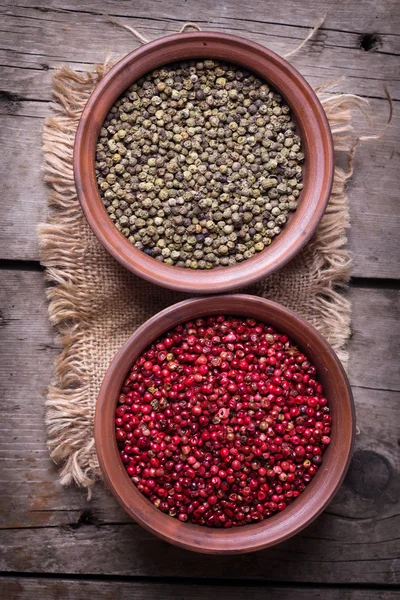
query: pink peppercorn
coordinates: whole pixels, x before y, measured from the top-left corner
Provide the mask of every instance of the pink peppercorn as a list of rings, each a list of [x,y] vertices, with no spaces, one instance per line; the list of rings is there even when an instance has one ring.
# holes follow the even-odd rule
[[[296,499],[315,476],[323,460],[323,453],[330,440],[332,420],[323,390],[316,378],[316,369],[288,338],[267,325],[254,320],[220,315],[192,321],[178,326],[155,342],[135,362],[122,387],[115,414],[116,437],[125,469],[134,484],[159,510],[183,522],[189,521],[202,525],[227,528],[259,522],[283,510]]]

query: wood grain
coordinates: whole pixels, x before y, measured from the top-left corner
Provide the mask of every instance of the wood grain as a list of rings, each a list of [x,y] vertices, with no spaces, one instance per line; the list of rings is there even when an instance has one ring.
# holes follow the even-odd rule
[[[399,543],[394,534],[395,519],[376,520],[361,524],[324,513],[317,521],[302,533],[276,547],[247,555],[223,556],[198,555],[167,544],[134,524],[83,525],[77,528],[65,527],[52,527],[5,530],[1,531],[0,566],[2,571],[61,574],[67,571],[72,574],[162,577],[181,577],[183,573],[190,577],[234,579],[290,582],[388,584],[399,584]]]
[[[349,371],[352,385],[363,387],[393,390],[400,390],[400,370],[395,367],[392,361],[399,355],[400,345],[399,337],[400,331],[399,323],[400,317],[399,290],[387,289],[374,289],[366,287],[350,288],[349,296],[352,303],[352,336],[349,343],[350,361]]]
[[[115,581],[83,581],[60,578],[56,579],[0,577],[0,593],[8,600],[31,600],[36,597],[45,600],[85,600],[96,597],[97,600],[108,600],[113,597],[123,600],[147,600],[155,597],[159,600],[203,600],[211,597],[215,600],[242,600],[247,597],[253,600],[264,600],[267,596],[276,600],[307,600],[311,598],[319,600],[393,600],[397,597],[395,591],[378,589],[357,589],[346,587],[338,589],[326,587],[270,586],[251,586],[237,585],[233,586],[225,585],[211,585],[204,583],[187,583],[183,582],[179,584],[148,582],[140,583],[132,581],[127,582]]]
[[[280,53],[294,48],[330,5],[330,1],[320,0],[300,8],[294,2],[282,3],[275,7],[273,16],[264,13],[262,5],[255,0],[242,3],[226,2],[223,9],[208,1],[202,4],[201,12],[194,0],[188,0],[183,8],[161,0],[157,4],[157,11],[148,18],[148,3],[104,2],[100,11],[95,3],[87,2],[83,5],[76,0],[68,3],[53,2],[41,7],[5,4],[1,7],[5,44],[0,52],[3,91],[0,95],[0,135],[4,158],[0,165],[0,176],[5,183],[4,203],[6,215],[0,242],[0,259],[38,260],[36,225],[45,218],[47,191],[42,181],[40,147],[43,116],[50,114],[47,102],[51,97],[51,74],[55,67],[64,63],[83,71],[94,63],[103,61],[106,47],[112,47],[115,56],[124,54],[138,45],[137,40],[127,31],[105,21],[100,12],[117,15],[152,38],[176,31],[184,21],[198,19],[205,29],[218,30],[246,36]],[[334,10],[329,11],[322,31],[293,59],[293,63],[314,86],[346,75],[347,79],[336,86],[338,91],[350,91],[372,98],[373,131],[379,131],[387,117],[388,109],[383,92],[383,84],[388,83],[394,98],[400,98],[400,88],[397,66],[400,42],[396,27],[398,19],[394,0],[389,0],[376,6],[372,0],[364,0],[357,4],[357,11],[341,0]],[[399,116],[395,111],[395,118],[383,142],[371,142],[360,148],[356,161],[354,178],[350,186],[352,228],[350,232],[350,245],[355,255],[354,276],[389,278],[396,277],[399,253],[396,243],[399,219],[396,209],[398,192],[398,146]],[[369,51],[362,47],[362,34],[377,33]],[[360,132],[365,132],[367,127],[360,122]]]
[[[400,218],[397,210],[398,198],[398,148],[397,134],[400,124],[400,114],[395,112],[393,123],[385,136],[385,143],[374,141],[361,144],[356,155],[354,176],[348,187],[350,205],[351,225],[349,232],[349,244],[354,256],[353,275],[359,277],[397,278],[400,253],[398,241]],[[4,159],[0,163],[0,178],[3,182],[3,195],[4,213],[0,243],[0,258],[6,259],[39,260],[36,230],[38,224],[44,221],[47,213],[47,190],[43,180],[41,149],[41,138],[43,125],[42,116],[49,113],[48,105],[41,103],[22,103],[25,115],[0,115],[0,135]],[[374,117],[378,121],[374,131],[378,131],[387,116],[387,104],[382,100],[371,100]],[[362,131],[366,132],[364,124]]]
[[[398,441],[400,437],[397,415],[400,393],[391,391],[353,387],[359,432],[356,438],[356,459],[342,488],[325,513],[299,536],[273,549],[249,557],[220,559],[202,558],[169,546],[143,530],[129,519],[101,484],[96,486],[93,500],[88,504],[84,492],[75,488],[64,489],[59,485],[57,470],[49,458],[45,442],[44,419],[44,393],[51,376],[53,361],[57,352],[57,344],[47,320],[43,273],[16,271],[2,271],[0,306],[3,315],[0,333],[0,352],[3,358],[0,373],[1,420],[0,463],[1,499],[0,570],[60,573],[115,574],[145,576],[180,576],[183,567],[190,576],[276,579],[278,573],[281,581],[392,583],[398,581],[397,561],[400,551],[396,533],[400,519],[398,506],[400,462]],[[350,291],[356,314],[364,315],[363,343],[358,351],[355,345],[351,355],[365,356],[365,345],[373,345],[377,334],[381,336],[379,349],[381,353],[389,352],[391,341],[387,336],[395,320],[382,320],[375,306],[384,306],[386,290],[370,290],[355,288]],[[374,375],[377,388],[393,375],[391,366],[379,363]],[[386,312],[398,307],[394,299],[386,307]],[[366,297],[375,298],[370,310]],[[358,334],[356,330],[352,344],[357,344]]]
[[[244,3],[244,12],[237,2],[231,14],[214,5],[208,10],[215,13],[211,19],[207,19],[207,2],[202,4],[201,15],[193,0],[187,2],[185,8],[173,6],[165,0],[157,3],[157,15],[148,17],[147,3],[140,1],[130,6],[123,2],[102,3],[101,11],[86,12],[77,1],[74,8],[66,11],[49,10],[45,12],[36,7],[2,6],[3,31],[7,34],[7,46],[0,50],[1,64],[5,64],[5,89],[23,98],[49,101],[51,70],[63,63],[84,71],[89,63],[103,62],[106,48],[111,50],[114,57],[122,56],[141,44],[129,31],[107,22],[102,14],[108,4],[109,14],[121,17],[124,23],[136,28],[150,39],[177,32],[185,21],[194,19],[188,14],[193,9],[197,14],[197,21],[204,30],[224,32],[249,37],[282,55],[296,48],[325,11],[323,6],[312,15],[302,12],[301,25],[294,14],[295,3],[283,3],[275,12],[274,19],[255,20],[246,9],[262,8],[262,3],[255,1]],[[395,29],[378,35],[369,52],[363,48],[362,31],[343,31],[343,25],[339,30],[332,19],[333,14],[328,14],[324,26],[303,51],[290,60],[315,86],[345,75],[347,80],[340,83],[339,90],[367,96],[383,97],[383,83],[390,81],[393,85],[393,97],[399,100],[400,94],[396,55],[400,54],[400,43]],[[368,1],[370,14],[375,12],[373,1]],[[362,26],[353,19],[349,24],[357,29]],[[291,18],[285,23],[275,21],[289,16],[289,10]],[[376,31],[373,27],[365,32]]]
[[[1,411],[2,421],[2,439],[0,443],[0,454],[2,458],[0,473],[2,492],[0,503],[0,528],[55,527],[61,526],[102,525],[109,523],[131,523],[130,519],[119,507],[106,489],[100,484],[96,486],[92,502],[87,502],[85,492],[73,487],[63,489],[58,482],[58,472],[48,455],[44,425],[44,413],[43,398],[33,385],[29,395],[30,403],[24,407],[23,398],[27,395],[24,390],[19,393],[9,386],[9,406]],[[400,432],[397,422],[397,411],[400,393],[353,388],[356,405],[357,421],[360,432],[356,437],[356,462],[352,465],[347,479],[329,508],[338,518],[334,523],[336,527],[339,517],[354,521],[354,529],[361,518],[366,520],[359,534],[367,533],[371,523],[367,520],[395,518],[398,511],[396,494],[400,492],[397,480],[400,472],[398,442]],[[354,531],[342,529],[340,533],[340,541],[350,540]],[[365,472],[371,462],[370,450],[374,452],[375,471]],[[378,470],[377,484],[373,485],[376,470]]]
[[[399,582],[399,465],[398,388],[398,290],[358,288],[349,291],[354,307],[350,368],[360,433],[356,439],[356,451],[347,479],[329,509],[300,536],[276,548],[245,557],[204,558],[165,545],[133,523],[100,484],[96,487],[93,502],[87,503],[85,493],[75,488],[62,489],[46,448],[44,425],[44,399],[58,345],[47,321],[43,274],[2,270],[0,289],[0,399],[0,488],[0,569],[46,573],[47,578],[0,578],[0,596],[7,598],[110,598],[179,598],[226,597],[324,598],[328,600],[392,600],[396,591],[364,587],[370,584],[390,586]],[[387,83],[395,100],[394,119],[383,141],[364,144],[356,155],[355,172],[349,187],[352,227],[349,233],[350,246],[355,254],[353,274],[358,277],[399,278],[398,149],[399,116],[397,108],[400,91],[398,68],[400,16],[397,0],[358,0],[355,4],[344,0],[288,1],[266,5],[258,0],[188,1],[184,2],[105,0],[100,4],[91,0],[45,0],[41,4],[27,0],[16,3],[6,0],[0,6],[2,38],[0,53],[0,136],[3,215],[0,242],[0,259],[38,260],[36,225],[45,218],[47,191],[42,182],[40,147],[43,117],[48,115],[52,72],[63,63],[82,71],[103,60],[107,46],[118,57],[138,46],[132,34],[105,21],[100,13],[114,14],[152,38],[176,31],[186,21],[197,21],[203,28],[246,36],[282,54],[296,47],[322,14],[328,13],[323,28],[292,61],[313,86],[347,75],[336,89],[370,98],[374,132],[378,132],[387,118],[387,104],[383,97],[383,85]],[[202,577],[203,585],[155,583],[158,577],[183,577]],[[59,573],[98,575],[101,581],[48,578]],[[288,582],[315,582],[315,586],[269,586],[251,581],[277,580]],[[103,581],[106,574],[154,577],[146,581]],[[209,576],[221,580],[220,585],[207,584]],[[236,580],[234,586],[222,581],[224,577]],[[358,132],[368,132],[359,120]]]

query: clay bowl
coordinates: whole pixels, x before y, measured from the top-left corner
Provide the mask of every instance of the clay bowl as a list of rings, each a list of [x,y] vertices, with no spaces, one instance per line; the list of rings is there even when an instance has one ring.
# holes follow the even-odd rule
[[[295,313],[278,304],[258,297],[246,295],[230,295],[191,299],[176,304],[156,314],[135,331],[114,358],[104,378],[98,398],[95,416],[95,438],[97,454],[104,480],[117,500],[129,515],[145,528],[170,543],[197,552],[215,554],[230,554],[254,551],[277,544],[296,534],[313,521],[325,508],[338,490],[345,476],[351,457],[355,428],[355,413],[350,385],[341,364],[330,346],[315,329]],[[317,367],[318,376],[330,405],[333,422],[331,441],[324,455],[323,464],[312,481],[301,495],[283,511],[260,523],[229,529],[217,529],[181,522],[163,513],[138,491],[127,474],[120,458],[115,438],[114,417],[117,401],[121,387],[132,364],[148,345],[159,336],[180,323],[199,317],[221,313],[252,317],[272,325],[295,341]]]
[[[129,54],[115,65],[99,84],[91,96],[83,112],[77,131],[74,152],[74,176],[79,199],[90,226],[102,244],[122,265],[136,274],[154,283],[173,289],[195,293],[218,293],[248,285],[277,270],[290,260],[310,238],[322,217],[331,191],[333,176],[333,145],[329,126],[323,109],[313,90],[299,73],[285,60],[263,46],[238,37],[217,33],[196,33],[176,34],[158,39]],[[292,109],[298,131],[302,138],[305,156],[304,171],[304,188],[300,196],[299,207],[286,224],[281,233],[267,249],[234,267],[219,267],[206,271],[196,271],[186,268],[175,267],[158,262],[133,246],[113,225],[101,201],[95,175],[95,148],[100,130],[107,113],[120,94],[142,75],[164,64],[189,58],[214,58],[239,64],[254,72],[273,86],[286,100]]]

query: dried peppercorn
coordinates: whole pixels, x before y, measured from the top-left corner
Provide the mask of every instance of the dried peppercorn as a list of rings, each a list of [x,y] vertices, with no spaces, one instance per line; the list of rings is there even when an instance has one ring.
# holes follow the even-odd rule
[[[266,324],[249,319],[219,315],[197,319],[178,326],[154,342],[133,364],[122,387],[115,416],[115,433],[122,461],[133,483],[160,510],[180,520],[213,527],[235,527],[262,521],[283,510],[298,497],[316,474],[322,462],[325,448],[329,445],[332,420],[315,368],[289,338]]]
[[[234,265],[264,250],[281,231],[290,212],[296,210],[302,186],[302,164],[304,157],[289,106],[267,83],[240,67],[211,60],[183,62],[166,66],[148,73],[126,90],[109,111],[99,135],[96,157],[96,174],[103,203],[114,224],[131,243],[157,260],[176,266],[200,269]],[[159,241],[166,242],[160,253]]]

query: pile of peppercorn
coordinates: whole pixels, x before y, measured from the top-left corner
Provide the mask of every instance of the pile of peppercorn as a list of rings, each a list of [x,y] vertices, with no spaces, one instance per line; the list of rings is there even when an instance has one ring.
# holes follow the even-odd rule
[[[126,90],[110,110],[101,129],[96,152],[96,175],[103,203],[114,224],[133,245],[158,260],[174,266],[201,269],[235,265],[268,247],[287,221],[289,212],[296,210],[302,185],[302,164],[304,157],[289,106],[268,84],[238,66],[209,60],[172,64],[150,72]]]
[[[189,520],[200,525],[228,528],[261,521],[283,510],[298,497],[316,474],[322,462],[324,449],[329,445],[332,420],[322,386],[316,378],[316,368],[288,337],[265,324],[252,319],[219,316],[205,318],[179,325],[151,345],[134,363],[123,385],[116,410],[116,435],[122,461],[134,485],[161,511],[184,522]]]

